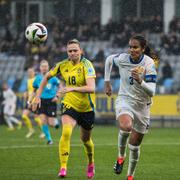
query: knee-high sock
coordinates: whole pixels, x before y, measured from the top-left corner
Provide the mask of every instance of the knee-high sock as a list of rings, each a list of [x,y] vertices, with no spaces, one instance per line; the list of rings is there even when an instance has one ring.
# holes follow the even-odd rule
[[[9,128],[13,128],[13,125],[8,115],[3,116],[5,117],[5,120]]]
[[[49,129],[48,125],[47,124],[43,124],[42,126],[42,130],[45,135],[45,136],[48,141],[52,141],[51,135]]]
[[[61,168],[67,168],[67,164],[69,156],[70,150],[70,140],[72,132],[73,127],[71,125],[65,124],[64,126],[63,124],[61,139],[60,137],[59,146],[59,152],[60,164]]]
[[[129,145],[129,151],[130,149],[129,156],[129,162],[128,171],[128,175],[134,176],[135,172],[135,170],[137,163],[139,159],[140,153],[140,146],[134,146],[130,144]]]
[[[94,144],[91,138],[89,139],[91,140],[86,141],[84,144],[84,148],[87,155],[88,161],[89,164],[94,163]]]
[[[42,130],[42,122],[40,118],[39,117],[35,117],[34,119],[35,121]]]
[[[22,118],[26,125],[29,130],[32,129],[32,124],[30,119],[27,115],[23,115]]]
[[[118,147],[119,151],[118,156],[121,157],[125,157],[126,155],[126,150],[127,142],[130,132],[122,131],[124,130],[119,130],[118,141]]]

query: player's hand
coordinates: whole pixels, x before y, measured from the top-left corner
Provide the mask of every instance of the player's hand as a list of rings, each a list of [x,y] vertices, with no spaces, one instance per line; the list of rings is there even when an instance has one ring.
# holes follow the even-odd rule
[[[41,101],[40,97],[38,97],[36,96],[32,102],[32,111],[36,111],[37,109],[41,107]]]
[[[27,102],[28,109],[32,109],[32,103],[28,101]]]
[[[131,75],[135,81],[136,80],[140,85],[142,81],[142,77],[141,76],[144,72],[144,68],[139,66],[140,67],[137,67],[131,70]]]
[[[60,89],[58,93],[63,94],[74,91],[74,88],[72,87],[64,87],[60,88]]]
[[[109,81],[106,81],[105,84],[105,91],[106,95],[111,96],[112,94],[112,87]]]

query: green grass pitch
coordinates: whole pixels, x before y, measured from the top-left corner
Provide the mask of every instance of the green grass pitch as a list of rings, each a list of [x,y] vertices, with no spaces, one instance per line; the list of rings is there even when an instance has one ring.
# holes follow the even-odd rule
[[[25,136],[27,129],[23,128],[19,130],[8,132],[5,126],[0,126],[0,180],[56,180],[59,167],[58,146],[59,138],[61,134],[61,130],[50,129],[55,143],[51,146],[46,145],[46,141],[38,138],[40,131],[36,128],[36,133],[31,139],[26,139]],[[149,133],[145,137],[141,149],[141,156],[136,171],[135,180],[171,180],[169,179],[180,180],[180,129],[176,128],[174,129],[151,129]],[[118,128],[114,126],[96,126],[93,131],[93,140],[95,144],[95,158],[96,172],[94,180],[115,180],[126,179],[127,165],[127,160],[125,164],[122,175],[117,175],[113,173],[113,168],[114,162],[117,156],[117,140]],[[77,127],[73,132],[71,144],[71,152],[68,167],[68,176],[64,179],[71,180],[86,180],[86,157],[79,136],[79,128]]]

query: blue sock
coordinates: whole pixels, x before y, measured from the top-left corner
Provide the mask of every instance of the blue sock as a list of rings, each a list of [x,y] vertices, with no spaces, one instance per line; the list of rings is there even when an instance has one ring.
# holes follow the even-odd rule
[[[52,141],[52,140],[49,129],[47,124],[43,124],[42,127],[42,131],[44,132],[45,136],[48,141]]]

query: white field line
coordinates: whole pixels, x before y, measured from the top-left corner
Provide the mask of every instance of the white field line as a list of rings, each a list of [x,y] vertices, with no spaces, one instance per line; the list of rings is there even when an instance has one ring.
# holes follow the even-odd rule
[[[10,146],[0,146],[0,150],[3,149],[22,149],[31,148],[29,149],[34,148],[43,148],[58,147],[58,145],[50,145],[52,146],[48,145],[14,145]],[[174,146],[180,146],[180,141],[179,143],[175,143],[175,142],[173,143],[143,143],[142,147],[143,146],[165,146],[169,145]],[[117,146],[117,144],[110,143],[102,144],[96,144],[95,142],[95,146]],[[78,144],[71,144],[72,147],[79,147],[83,145],[80,143]]]

